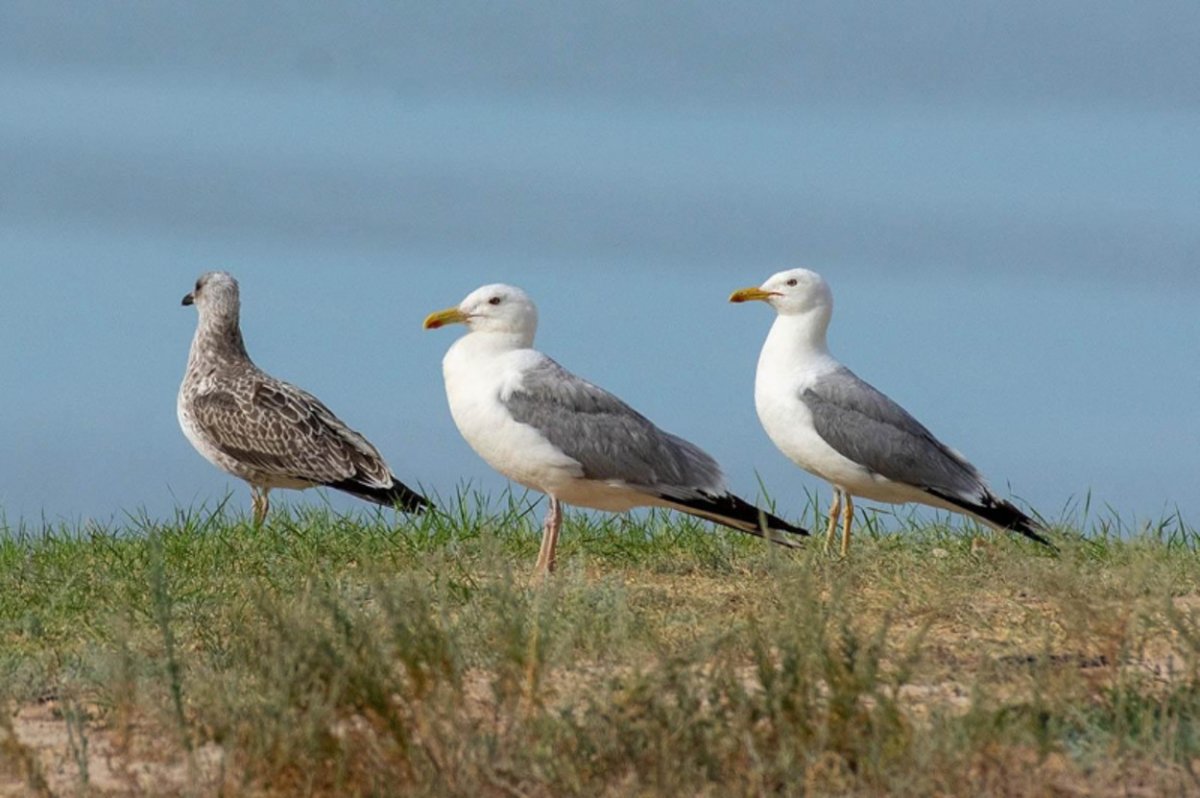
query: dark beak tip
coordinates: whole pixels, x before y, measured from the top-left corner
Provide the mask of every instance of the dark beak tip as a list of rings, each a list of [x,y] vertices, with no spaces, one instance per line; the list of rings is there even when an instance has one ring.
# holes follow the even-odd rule
[[[190,306],[194,304],[194,298],[193,294],[189,293],[183,297],[181,304],[183,306]]]

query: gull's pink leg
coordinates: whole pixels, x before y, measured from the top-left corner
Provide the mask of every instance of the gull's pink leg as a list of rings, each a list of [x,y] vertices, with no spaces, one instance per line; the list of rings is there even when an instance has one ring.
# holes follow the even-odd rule
[[[269,500],[268,498],[269,488],[261,488],[252,485],[252,498],[253,520],[255,528],[262,526],[268,513],[269,507]]]
[[[832,547],[836,532],[839,516],[841,493],[840,489],[835,486],[833,488],[833,498],[828,515],[828,524],[826,532],[825,549],[828,550]]]
[[[554,496],[548,496],[549,504],[544,523],[542,540],[534,575],[539,578],[543,578],[554,571],[556,563],[556,548],[562,520],[561,504]]]

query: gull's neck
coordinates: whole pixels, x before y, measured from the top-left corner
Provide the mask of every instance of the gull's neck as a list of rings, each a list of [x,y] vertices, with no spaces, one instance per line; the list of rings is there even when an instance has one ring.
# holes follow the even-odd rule
[[[826,335],[830,316],[815,309],[801,314],[778,315],[769,332],[762,350],[759,362],[760,368],[767,366],[773,369],[785,368],[806,371],[836,366],[836,362],[828,350]]]
[[[464,335],[456,342],[455,347],[465,350],[474,356],[481,356],[502,354],[507,352],[532,348],[533,342],[533,335],[525,332],[506,332],[483,330],[476,330]]]
[[[250,361],[241,332],[237,314],[213,314],[201,313],[189,354],[188,370],[192,371],[202,364],[209,365],[244,363]]]

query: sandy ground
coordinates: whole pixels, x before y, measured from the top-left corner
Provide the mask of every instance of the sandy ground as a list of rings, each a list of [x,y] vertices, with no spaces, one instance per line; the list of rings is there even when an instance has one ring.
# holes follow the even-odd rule
[[[48,700],[7,708],[0,718],[0,796],[179,796],[241,795],[246,793],[220,745],[208,742],[185,755],[178,739],[165,739],[137,719],[103,722],[100,713],[84,707],[68,707],[58,700]],[[1047,656],[1052,666],[1109,685],[1123,672],[1165,685],[1191,673],[1176,633],[1160,634],[1135,655],[1113,651],[1072,651],[1027,653],[1027,647],[1012,646],[1013,654],[996,654],[1005,649],[1002,630],[1019,627],[1003,617],[993,617],[991,623],[965,630],[956,624],[933,625],[925,641],[927,662],[933,665],[927,682],[904,685],[899,697],[918,722],[932,710],[966,712],[970,704],[969,691],[959,676],[974,671],[980,639],[988,641],[995,664],[1015,681],[1034,661]],[[1083,786],[1065,758],[1058,754],[1031,762],[1056,794],[1155,795],[1163,783],[1143,773],[1144,785],[1131,773],[1094,774],[1090,784]],[[553,694],[568,694],[583,689],[605,673],[583,666],[549,677]],[[477,708],[481,717],[490,717],[489,676],[472,672],[466,680],[469,707]],[[1178,773],[1178,784],[1185,792],[1200,791],[1200,760],[1191,774]],[[1190,595],[1175,599],[1176,609],[1188,614],[1200,608],[1200,597]],[[747,667],[745,675],[748,687],[754,682],[754,668]],[[997,603],[994,612],[1015,611],[1009,604]],[[722,588],[706,586],[707,596]]]
[[[160,752],[168,746],[155,745],[153,738],[134,727],[120,732],[89,721],[82,724],[69,723],[57,701],[49,701],[25,706],[0,725],[0,797],[33,796],[111,796],[174,795],[205,796],[218,794],[226,776],[223,751],[213,743],[199,747],[188,757],[164,760]]]

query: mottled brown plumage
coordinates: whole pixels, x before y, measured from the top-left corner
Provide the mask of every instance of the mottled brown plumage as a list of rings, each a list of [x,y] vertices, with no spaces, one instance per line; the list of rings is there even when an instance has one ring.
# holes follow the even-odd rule
[[[320,485],[332,487],[373,502],[415,512],[430,507],[430,502],[398,481],[376,449],[359,433],[347,426],[314,396],[259,369],[249,358],[239,327],[240,300],[237,281],[226,272],[209,272],[200,277],[193,292],[184,297],[183,305],[196,304],[200,315],[177,405],[180,426],[197,450],[211,463],[251,484],[256,523],[261,523],[268,509],[267,493],[273,488],[302,489]]]

